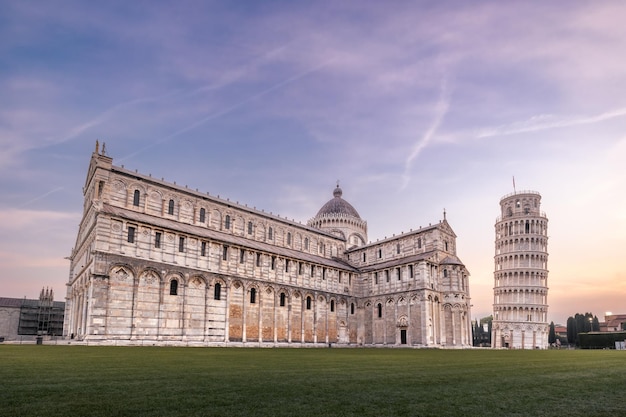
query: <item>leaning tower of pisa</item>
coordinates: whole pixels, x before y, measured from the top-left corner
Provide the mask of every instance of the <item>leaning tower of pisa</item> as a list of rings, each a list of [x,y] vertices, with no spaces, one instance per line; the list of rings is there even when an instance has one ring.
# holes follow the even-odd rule
[[[500,201],[501,213],[495,224],[495,252],[494,293],[492,339],[492,348],[532,349],[548,347],[547,296],[548,291],[547,282],[548,271],[547,266],[547,227],[548,219],[540,209],[541,195],[534,191],[519,191],[502,197]]]

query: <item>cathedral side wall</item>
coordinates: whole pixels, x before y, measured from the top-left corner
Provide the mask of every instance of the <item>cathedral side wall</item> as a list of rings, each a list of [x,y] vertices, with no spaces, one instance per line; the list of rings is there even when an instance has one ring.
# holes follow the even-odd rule
[[[159,343],[286,345],[339,343],[352,345],[413,346],[468,346],[471,342],[465,318],[469,313],[468,273],[456,258],[455,236],[445,220],[437,225],[359,248],[344,256],[346,241],[323,232],[245,207],[114,168],[109,171],[97,167],[92,170],[98,178],[87,182],[85,213],[72,257],[67,302],[66,336],[74,336],[80,340]],[[442,263],[445,259],[453,259],[449,265]]]

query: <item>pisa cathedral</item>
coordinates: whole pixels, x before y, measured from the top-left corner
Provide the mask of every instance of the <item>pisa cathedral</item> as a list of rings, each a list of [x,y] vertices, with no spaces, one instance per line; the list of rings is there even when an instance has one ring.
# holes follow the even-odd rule
[[[239,346],[390,346],[458,348],[471,346],[469,273],[456,254],[456,236],[445,217],[438,223],[368,244],[367,223],[344,197],[338,185],[332,197],[306,225],[285,218],[119,167],[97,145],[90,162],[84,189],[83,216],[71,256],[63,336],[92,343],[140,345]]]

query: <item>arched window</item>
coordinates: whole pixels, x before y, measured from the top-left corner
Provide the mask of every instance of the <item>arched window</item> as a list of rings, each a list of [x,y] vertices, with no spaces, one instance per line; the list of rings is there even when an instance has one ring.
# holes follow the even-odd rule
[[[377,304],[378,318],[382,318],[382,304],[380,303]]]
[[[203,208],[200,209],[199,218],[199,222],[204,224],[206,215],[206,210]]]
[[[216,300],[220,300],[221,298],[221,285],[220,283],[216,283],[214,287],[214,299]]]
[[[225,220],[225,229],[230,229],[230,225],[231,221],[230,215],[226,215]]]
[[[399,242],[396,246],[396,250],[397,254],[400,254],[401,248]]]
[[[271,240],[273,239],[273,228],[271,227],[269,227],[268,232],[268,239]]]
[[[285,293],[281,293],[280,296],[280,306],[282,307],[286,306],[285,305],[286,296]]]
[[[309,250],[309,240],[310,239],[306,238],[304,240],[304,246],[305,250]]]
[[[291,234],[289,231],[287,234],[287,245],[291,245]]]
[[[253,225],[251,221],[249,221],[248,224],[248,234],[252,234],[253,232]]]
[[[309,310],[311,309],[311,297],[309,296],[307,296],[306,301],[306,309]]]
[[[170,295],[177,295],[178,285],[178,280],[174,279],[170,281]]]
[[[170,199],[168,205],[168,213],[169,215],[173,215],[174,213],[174,200],[172,199]]]
[[[255,288],[251,288],[250,293],[250,303],[253,304],[256,302],[256,290]]]
[[[417,242],[418,244],[418,249],[422,247],[422,239],[420,238],[419,237]]]
[[[330,311],[333,312],[335,311],[335,304],[334,300],[331,300],[330,307]]]
[[[140,200],[140,192],[139,190],[135,190],[134,192],[133,201],[133,205],[135,206],[139,206]]]
[[[351,303],[351,314],[355,314],[354,313],[355,308],[354,303]]]
[[[447,269],[444,269],[443,272],[444,277],[447,277],[448,276]]]

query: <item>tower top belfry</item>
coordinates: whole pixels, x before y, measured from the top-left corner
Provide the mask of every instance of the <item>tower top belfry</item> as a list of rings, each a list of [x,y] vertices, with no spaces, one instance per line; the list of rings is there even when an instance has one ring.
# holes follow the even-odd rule
[[[501,211],[501,218],[535,215],[541,215],[540,207],[541,201],[541,194],[535,191],[527,191],[517,191],[502,197],[500,201]]]

